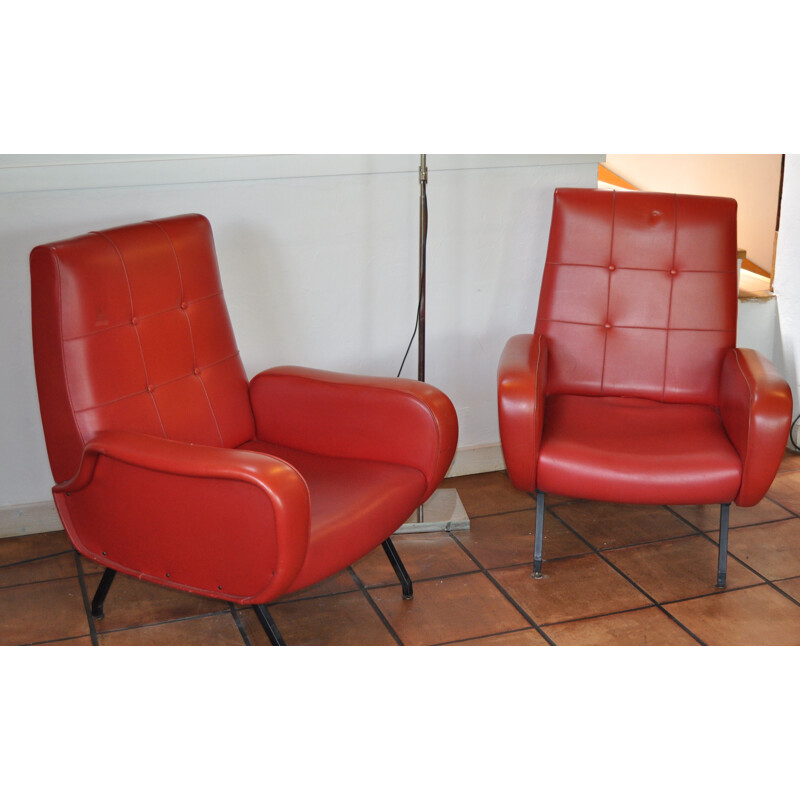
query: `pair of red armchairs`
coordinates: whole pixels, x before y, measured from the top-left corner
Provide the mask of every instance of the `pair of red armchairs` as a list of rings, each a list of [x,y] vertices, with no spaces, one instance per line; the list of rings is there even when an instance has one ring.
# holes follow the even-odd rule
[[[40,408],[59,515],[76,550],[106,567],[91,606],[98,618],[117,570],[171,588],[253,606],[272,643],[284,643],[266,605],[342,570],[381,543],[408,598],[413,584],[389,537],[439,485],[454,456],[458,432],[455,409],[443,392],[417,381],[359,377],[294,367],[273,368],[246,380],[222,293],[211,229],[204,216],[188,215],[111,229],[37,247],[31,253],[33,346]],[[788,436],[791,396],[785,382],[761,356],[735,347],[737,295],[735,202],[716,198],[558,189],[535,332],[510,339],[499,367],[499,419],[507,472],[516,487],[538,496],[533,574],[541,575],[545,492],[604,501],[664,504],[720,503],[723,510],[718,585],[724,585],[728,506],[754,504],[762,498],[776,473]]]

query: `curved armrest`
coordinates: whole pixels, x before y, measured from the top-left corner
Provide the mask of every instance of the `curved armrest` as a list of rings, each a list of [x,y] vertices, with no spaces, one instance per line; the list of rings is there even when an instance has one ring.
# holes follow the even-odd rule
[[[741,486],[735,501],[738,506],[753,506],[762,499],[774,479],[786,448],[791,420],[792,398],[789,386],[770,361],[755,350],[736,348],[729,351],[723,362],[720,383],[720,411],[724,427],[742,460],[743,470]]]
[[[77,475],[53,488],[55,500],[70,537],[79,551],[109,567],[168,586],[242,603],[262,603],[281,595],[292,582],[302,566],[308,545],[309,501],[307,486],[301,476],[286,462],[262,454],[176,442],[144,434],[104,432],[86,446]]]
[[[257,374],[250,383],[250,396],[259,440],[322,455],[393,463],[414,467],[425,475],[428,485],[427,498],[441,482],[453,459],[458,437],[458,424],[455,409],[447,396],[428,384],[407,379],[358,376],[298,367],[277,367]]]
[[[548,361],[548,351],[546,338],[539,334],[520,334],[509,339],[501,355],[498,370],[498,408],[501,444],[508,474],[514,486],[522,491],[535,491],[539,450],[542,436]]]

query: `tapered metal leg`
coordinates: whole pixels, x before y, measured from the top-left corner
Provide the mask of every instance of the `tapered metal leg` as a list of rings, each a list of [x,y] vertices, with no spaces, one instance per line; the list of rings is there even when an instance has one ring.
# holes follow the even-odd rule
[[[545,493],[537,491],[536,498],[536,523],[534,547],[534,552],[533,577],[538,579],[542,577],[543,528],[545,505]]]
[[[722,504],[720,512],[719,546],[718,567],[717,587],[722,588],[726,587],[727,558],[729,518],[730,504]]]
[[[413,587],[412,582],[400,557],[393,543],[390,538],[381,543],[383,548],[401,584],[403,597],[405,599],[411,599],[413,596]]]
[[[261,604],[252,606],[260,622],[273,646],[285,646],[285,643],[276,624],[270,614],[265,605]]]
[[[104,616],[103,605],[117,571],[110,568],[106,568],[102,576],[91,605],[91,612],[94,619],[102,619]]]

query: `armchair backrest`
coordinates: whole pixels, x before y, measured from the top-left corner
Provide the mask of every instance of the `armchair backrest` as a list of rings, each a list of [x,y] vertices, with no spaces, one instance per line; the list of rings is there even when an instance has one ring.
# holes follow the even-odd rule
[[[588,189],[557,189],[555,194],[552,223],[535,330],[548,339],[549,357],[547,393],[638,397],[667,402],[717,405],[720,370],[725,352],[735,345],[737,316],[737,264],[736,201],[728,198],[639,192],[617,192]]]
[[[200,215],[186,215],[115,228],[37,247],[31,252],[32,318],[34,354],[38,394],[49,459],[56,483],[70,478],[77,471],[84,445],[104,430],[137,432],[198,444],[231,447],[253,438],[254,427],[246,380],[222,292],[212,233],[208,221]]]

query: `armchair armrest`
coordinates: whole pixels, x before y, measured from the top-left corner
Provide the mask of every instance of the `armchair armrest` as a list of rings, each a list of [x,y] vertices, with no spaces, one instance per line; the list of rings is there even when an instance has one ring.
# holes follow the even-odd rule
[[[447,396],[429,384],[406,379],[359,376],[298,367],[285,366],[269,369],[255,376],[250,383],[250,396],[259,440],[322,455],[394,463],[417,468],[426,478],[428,485],[427,498],[441,482],[453,459],[458,437],[458,424],[455,409]]]
[[[723,360],[720,383],[720,412],[725,430],[741,458],[743,467],[741,487],[735,501],[738,506],[753,506],[762,499],[774,479],[787,444],[792,412],[792,398],[789,386],[770,361],[755,350],[734,347]]]
[[[282,594],[299,572],[308,547],[309,513],[308,488],[300,475],[286,462],[261,454],[171,441],[144,434],[104,432],[86,445],[78,472],[73,478],[54,487],[53,492],[58,510],[75,547],[85,555],[113,569],[168,586],[241,603],[262,603]]]
[[[516,488],[525,491],[535,491],[539,450],[543,431],[545,396],[548,367],[548,351],[546,338],[539,334],[520,334],[509,339],[501,355],[498,370],[498,409],[501,443],[509,479]]]

